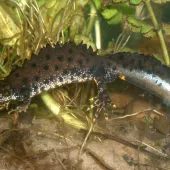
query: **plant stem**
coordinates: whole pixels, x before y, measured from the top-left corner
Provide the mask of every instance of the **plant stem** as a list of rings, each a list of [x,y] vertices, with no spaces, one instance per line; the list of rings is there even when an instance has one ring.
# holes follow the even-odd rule
[[[97,11],[93,3],[90,3],[91,10],[90,13],[90,18],[87,28],[86,35],[89,36],[89,34],[90,34],[93,27],[93,25],[95,30],[95,34],[96,44],[95,42],[97,49],[101,49],[101,35],[100,22],[97,15]]]
[[[100,22],[98,18],[97,18],[95,22],[95,31],[96,45],[97,49],[101,49],[101,35]]]
[[[96,16],[97,11],[96,10],[94,6],[95,5],[91,3],[90,6],[91,10],[90,11],[90,16],[89,21],[87,27],[86,35],[87,35],[88,37],[91,32],[93,28]]]
[[[44,103],[47,107],[57,118],[61,117],[64,121],[66,123],[77,129],[81,129],[88,130],[89,128],[87,122],[84,122],[77,118],[71,115],[74,115],[70,112],[64,111],[66,112],[61,112],[60,109],[60,105],[56,103],[56,102],[51,96],[48,92],[44,92],[41,94],[41,98]],[[94,132],[107,133],[103,129],[95,125],[94,124],[93,130]]]
[[[157,34],[160,41],[161,46],[164,59],[166,65],[170,65],[169,55],[167,49],[163,35],[162,31],[163,30],[159,28],[159,25],[156,18],[151,5],[150,0],[145,0],[145,4],[146,4],[148,10],[151,17],[151,19],[156,30],[157,30]]]

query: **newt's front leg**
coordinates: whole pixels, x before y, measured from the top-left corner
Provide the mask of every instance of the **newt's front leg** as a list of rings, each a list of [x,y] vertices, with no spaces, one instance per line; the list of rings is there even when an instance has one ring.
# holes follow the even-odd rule
[[[26,112],[28,108],[29,104],[30,106],[31,99],[28,99],[26,100],[21,103],[15,108],[12,109],[8,111],[8,114],[12,114],[13,116],[13,126],[16,127],[18,123],[18,118],[20,113],[22,112]]]
[[[16,108],[12,109],[7,113],[9,114],[15,112],[19,113],[24,112],[26,112],[28,108],[29,104],[30,106],[31,99],[28,99],[19,104]]]

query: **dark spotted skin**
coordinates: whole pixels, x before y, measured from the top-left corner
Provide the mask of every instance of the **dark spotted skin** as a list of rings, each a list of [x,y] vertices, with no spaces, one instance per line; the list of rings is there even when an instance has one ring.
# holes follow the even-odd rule
[[[50,46],[43,48],[37,56],[33,55],[30,61],[26,61],[22,67],[15,70],[7,77],[5,81],[8,85],[8,92],[10,89],[10,92],[6,94],[2,93],[0,96],[0,103],[6,103],[12,100],[23,101],[29,103],[30,99],[34,96],[44,91],[66,84],[77,82],[83,82],[91,80],[95,80],[98,87],[98,104],[102,104],[102,107],[104,107],[111,101],[106,94],[106,89],[104,88],[104,84],[109,82],[113,82],[117,77],[125,76],[126,80],[151,92],[165,100],[167,104],[170,104],[170,68],[161,64],[160,62],[155,59],[151,57],[147,57],[141,54],[135,53],[120,53],[109,55],[102,57],[99,56],[90,49],[87,49],[85,45],[76,45],[72,43],[66,43],[64,46],[56,45],[54,49]]]

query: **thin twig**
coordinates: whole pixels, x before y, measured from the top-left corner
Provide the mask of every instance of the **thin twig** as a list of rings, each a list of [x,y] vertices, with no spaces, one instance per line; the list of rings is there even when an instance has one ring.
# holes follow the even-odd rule
[[[86,136],[80,149],[78,156],[78,161],[82,153],[82,151],[86,143],[88,138],[92,132],[93,130],[93,123],[90,119],[89,123],[90,121],[90,127]]]
[[[116,120],[123,119],[128,117],[132,117],[145,112],[152,111],[159,115],[163,116],[163,114],[155,110],[151,109],[145,109],[145,110],[137,112],[123,116],[109,119],[112,120]]]

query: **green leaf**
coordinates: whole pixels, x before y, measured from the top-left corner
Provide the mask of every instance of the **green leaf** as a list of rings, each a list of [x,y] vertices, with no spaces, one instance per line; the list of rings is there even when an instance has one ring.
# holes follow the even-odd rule
[[[76,14],[72,16],[72,21],[70,27],[70,38],[73,39],[75,38],[73,37],[81,32],[82,34],[84,33],[86,28],[86,24],[85,20],[83,16],[83,13],[82,15],[80,10],[78,13],[78,10]]]
[[[108,8],[110,9],[106,9],[103,11],[102,12],[103,17],[108,20],[107,23],[111,25],[112,24],[117,24],[121,22],[122,18],[122,13],[120,13],[117,9],[113,8]]]
[[[112,24],[119,24],[122,20],[122,13],[118,12],[120,13],[116,13],[118,14],[113,17],[108,21],[106,22],[111,25]]]
[[[144,35],[142,36],[149,37],[153,37],[157,34],[156,33],[154,30],[153,26],[152,26],[141,21],[131,17],[128,17],[127,20],[127,22],[129,26],[132,30],[132,31],[136,32],[140,32]]]
[[[134,15],[136,10],[134,6],[129,6],[125,4],[121,4],[117,5],[113,4],[114,5],[111,5],[106,8],[102,11],[102,14],[104,18],[109,19],[118,13],[119,12],[120,12],[124,14],[129,16],[130,15]],[[109,17],[110,15],[110,18]]]
[[[117,15],[118,11],[118,10],[114,8],[109,8],[111,9],[104,9],[101,14],[102,14],[105,19],[110,19],[114,16]]]
[[[77,35],[74,37],[74,41],[77,45],[81,43],[88,45],[87,46],[87,48],[92,47],[93,51],[96,51],[97,50],[96,46],[93,41],[89,38],[83,35]]]
[[[122,15],[124,14],[129,16],[130,15],[134,15],[135,11],[135,8],[127,5],[122,4],[120,5],[111,5],[106,8],[101,12],[102,16],[106,19],[108,24],[117,24],[121,22],[122,20]]]
[[[101,7],[103,0],[93,0],[93,1],[95,5],[97,10],[99,10]]]
[[[21,32],[21,28],[17,25],[19,24],[15,22],[14,17],[16,14],[15,12],[10,11],[10,8],[8,11],[5,5],[4,6],[0,6],[0,39],[2,44],[10,45],[14,45],[16,42],[18,38],[19,33]],[[8,40],[2,42],[2,40],[6,40],[4,39]],[[12,37],[14,38],[11,38]]]
[[[143,1],[141,0],[129,0],[129,3],[133,5],[138,5]]]

